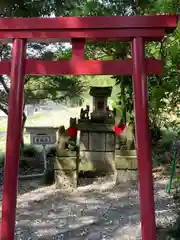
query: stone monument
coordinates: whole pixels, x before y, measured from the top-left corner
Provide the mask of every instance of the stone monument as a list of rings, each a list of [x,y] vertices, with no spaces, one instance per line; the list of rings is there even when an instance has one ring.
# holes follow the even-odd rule
[[[96,172],[99,174],[106,173],[104,174],[110,173],[110,174],[115,172],[115,135],[113,129],[114,121],[114,117],[110,113],[106,111],[108,97],[111,97],[112,87],[91,87],[89,94],[93,97],[93,112],[87,115],[87,110],[89,110],[89,107],[86,107],[86,117],[83,117],[83,110],[81,110],[81,117],[78,122],[78,126],[77,127],[80,132],[79,154],[80,160],[80,169],[83,169],[87,171],[91,171]]]

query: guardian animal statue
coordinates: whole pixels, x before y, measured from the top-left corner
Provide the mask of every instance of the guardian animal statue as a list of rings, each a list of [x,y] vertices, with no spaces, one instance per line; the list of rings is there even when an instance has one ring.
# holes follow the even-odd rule
[[[86,107],[85,111],[82,107],[81,110],[80,115],[80,119],[89,119],[89,113],[90,109],[89,105],[86,105]]]
[[[70,138],[67,133],[67,131],[64,126],[60,126],[58,132],[58,139],[56,148],[57,152],[57,154],[62,150],[64,150],[68,148],[68,142]]]

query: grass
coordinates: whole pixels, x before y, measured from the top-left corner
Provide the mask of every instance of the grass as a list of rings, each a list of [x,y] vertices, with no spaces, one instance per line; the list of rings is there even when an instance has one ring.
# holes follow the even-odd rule
[[[4,136],[0,138],[0,152],[5,152],[6,146],[6,136]],[[29,135],[25,134],[24,136],[24,140],[25,144],[30,144],[30,139]]]
[[[7,127],[7,121],[8,120],[4,119],[0,121],[0,132],[2,132],[6,131]]]
[[[5,152],[6,144],[6,138],[4,135],[1,139],[0,137],[0,152]]]
[[[29,126],[29,123],[32,123],[30,122],[34,123],[34,121],[39,120],[39,119],[47,117],[47,114],[45,113],[38,113],[40,114],[36,114],[32,116],[28,117],[27,122]],[[4,120],[0,120],[0,132],[3,132],[7,130],[7,119],[2,119]]]
[[[40,120],[47,117],[47,114],[43,113],[39,113],[29,117],[27,121],[27,125],[36,126],[36,120]],[[4,136],[0,138],[0,152],[5,152],[6,144],[6,136]],[[1,120],[0,121],[0,132],[5,132],[7,129],[7,120],[5,119]],[[26,144],[30,143],[30,139],[29,135],[25,134],[24,136],[24,140]]]
[[[26,126],[36,126],[36,123],[42,119],[46,118],[47,116],[48,118],[48,114],[46,113],[39,113],[35,114],[29,117],[28,118],[26,122]]]
[[[42,113],[36,114],[32,116],[28,117],[27,121],[26,122],[26,126],[53,126],[68,125],[69,121],[69,119],[72,115],[73,118],[76,114],[77,117],[77,112],[75,108],[75,112],[66,112],[66,110],[60,111],[56,111],[49,113]],[[2,136],[4,137],[0,137],[0,151],[4,152],[6,147],[6,136]],[[7,122],[8,121],[3,119],[3,120],[0,121],[0,131],[2,131],[2,132],[6,131]],[[24,139],[25,144],[26,144],[30,143],[30,139],[29,135],[25,134]],[[79,114],[79,109],[78,112]]]

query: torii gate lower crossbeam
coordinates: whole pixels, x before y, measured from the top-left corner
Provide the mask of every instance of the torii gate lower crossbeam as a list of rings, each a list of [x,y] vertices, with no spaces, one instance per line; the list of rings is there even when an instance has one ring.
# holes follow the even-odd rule
[[[0,74],[6,74],[10,75],[11,79],[8,115],[8,126],[5,167],[2,210],[2,216],[0,240],[14,240],[16,205],[19,157],[21,141],[21,133],[24,96],[24,74],[38,75],[43,74],[47,75],[70,74],[76,75],[89,74],[133,75],[134,106],[135,110],[136,126],[136,134],[138,165],[139,181],[139,188],[141,211],[141,227],[143,240],[156,240],[156,231],[152,171],[152,162],[150,142],[150,133],[148,123],[148,95],[147,74],[159,74],[162,70],[162,64],[157,60],[144,59],[145,41],[158,41],[162,39],[167,29],[173,30],[177,26],[177,16],[156,16],[152,17],[145,16],[141,17],[106,17],[64,18],[44,19],[40,18],[36,19],[32,18],[24,19],[0,19],[0,38],[7,39],[13,39],[13,45],[12,60],[0,62]],[[60,35],[66,39],[72,37],[73,52],[71,61],[55,62],[25,59],[25,51],[26,39],[47,40],[46,38],[59,39]],[[106,61],[84,60],[84,50],[85,40],[88,41],[132,41],[132,59],[121,61]],[[119,67],[124,65],[123,69]]]

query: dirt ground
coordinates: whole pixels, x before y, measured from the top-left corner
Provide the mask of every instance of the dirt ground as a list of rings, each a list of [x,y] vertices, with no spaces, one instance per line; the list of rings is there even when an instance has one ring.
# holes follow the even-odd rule
[[[60,190],[55,189],[55,185],[46,187],[42,186],[39,181],[28,181],[20,182],[19,193],[17,204],[16,235],[17,240],[25,240],[30,239],[35,240],[39,239],[48,240],[52,239],[83,240],[123,240],[127,239],[131,240],[140,239],[140,210],[137,183],[123,183],[116,185],[112,179],[104,178],[99,178],[94,182],[86,186],[82,186],[75,190],[70,189]],[[174,206],[172,198],[166,194],[167,180],[157,180],[154,185],[155,189],[155,199],[157,223],[165,226],[171,224],[176,220],[173,211]]]

